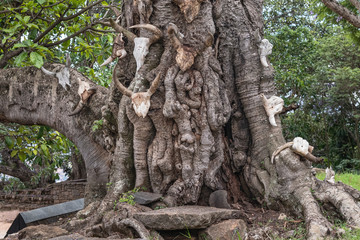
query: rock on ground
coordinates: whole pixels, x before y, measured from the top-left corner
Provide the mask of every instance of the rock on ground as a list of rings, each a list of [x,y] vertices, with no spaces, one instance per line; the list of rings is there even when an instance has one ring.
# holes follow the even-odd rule
[[[224,240],[245,239],[246,235],[246,224],[243,220],[239,219],[229,219],[216,224],[214,224],[199,233],[200,239],[215,240],[221,239]],[[240,236],[241,238],[238,237]]]
[[[159,200],[162,196],[161,194],[152,193],[148,192],[137,192],[133,194],[134,198],[134,201],[142,205],[146,205]]]
[[[56,226],[40,225],[36,225],[38,226],[30,226],[23,229],[16,235],[18,235],[18,239],[32,240],[33,239],[48,239],[63,235],[69,234],[68,231]]]
[[[206,228],[213,224],[222,220],[232,219],[240,217],[240,211],[236,210],[222,209],[210,207],[200,206],[182,206],[180,207],[176,207],[168,208],[146,212],[136,213],[134,214],[134,218],[141,222],[148,228],[158,230],[167,230],[190,229],[199,229]]]
[[[228,202],[227,199],[227,195],[228,195],[226,190],[218,190],[212,193],[211,194],[209,198],[209,204],[211,207],[222,208],[231,209],[231,207]]]

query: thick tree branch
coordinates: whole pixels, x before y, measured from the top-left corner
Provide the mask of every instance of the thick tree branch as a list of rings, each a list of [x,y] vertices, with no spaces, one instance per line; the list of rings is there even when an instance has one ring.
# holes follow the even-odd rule
[[[360,17],[351,12],[350,10],[336,2],[337,1],[329,0],[321,0],[329,9],[341,16],[349,22],[349,23],[358,28],[360,28]],[[355,1],[357,0],[353,0]]]
[[[7,149],[3,149],[0,153],[2,157],[2,161],[0,164],[0,173],[19,178],[22,182],[28,182],[32,179],[30,178],[36,174],[36,173],[32,171],[23,163],[17,158],[15,157],[12,158],[9,150]]]
[[[357,10],[360,11],[360,2],[357,0],[349,0],[351,4],[355,7],[356,7]]]
[[[91,101],[83,111],[78,115],[74,117],[68,116],[69,112],[74,108],[79,101],[79,95],[78,90],[87,85],[91,88],[94,84],[80,73],[72,69],[69,69],[70,75],[71,87],[66,91],[59,87],[58,79],[46,75],[39,69],[32,67],[26,68],[18,68],[0,69],[0,109],[0,122],[5,121],[28,125],[40,124],[41,125],[46,125],[61,132],[69,138],[78,148],[85,161],[88,179],[88,189],[87,202],[91,199],[102,197],[106,190],[106,184],[108,181],[109,165],[106,163],[110,160],[111,156],[105,149],[105,141],[102,136],[98,136],[94,140],[91,136],[92,133],[91,126],[94,121],[101,118],[101,107],[104,106],[108,93],[108,89],[97,86],[97,93],[92,97]],[[55,68],[58,69],[65,66],[56,64],[45,66],[51,70]]]
[[[8,61],[12,58],[18,55],[24,51],[24,48],[19,48],[15,50],[7,53],[8,54],[4,54],[2,58],[0,60],[0,68],[4,68],[7,64]]]
[[[284,106],[281,112],[280,113],[280,114],[284,114],[290,111],[295,110],[299,108],[299,105],[298,105],[294,103],[293,103],[288,106]]]

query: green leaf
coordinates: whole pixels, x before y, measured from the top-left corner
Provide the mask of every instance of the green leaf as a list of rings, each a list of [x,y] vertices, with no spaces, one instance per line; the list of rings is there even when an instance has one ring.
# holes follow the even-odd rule
[[[48,147],[44,144],[41,144],[41,148],[43,152],[45,155],[45,156],[49,157],[50,155]]]
[[[31,54],[30,52],[30,60],[33,64],[35,67],[40,68],[42,67],[43,63],[43,58],[40,54],[36,52],[32,52]]]
[[[11,153],[11,157],[14,157],[18,152],[18,150],[13,150]]]
[[[29,39],[33,40],[37,37],[38,29],[33,28],[30,32],[29,35]],[[28,27],[32,28],[29,26],[31,24],[28,24]],[[36,27],[38,26],[36,25],[35,25]]]
[[[26,160],[26,154],[24,152],[20,152],[18,155],[20,160],[23,162]]]
[[[30,158],[32,155],[32,151],[31,151],[28,149],[24,149],[25,151],[29,156]]]
[[[28,54],[27,52],[23,52],[15,58],[14,62],[16,66],[20,67],[25,60],[27,58]]]
[[[36,149],[34,149],[33,152],[34,155],[38,155],[36,154],[38,153]]]
[[[8,148],[11,149],[13,148],[14,144],[14,139],[7,136],[5,138],[5,142]]]
[[[24,137],[27,143],[30,144],[32,142],[29,138],[25,136],[26,137]]]
[[[27,27],[32,28],[34,29],[32,30],[39,29],[39,26],[35,24],[31,23],[27,23],[27,25],[26,23]],[[30,35],[29,37],[31,39],[32,39]]]
[[[101,4],[105,6],[108,6],[108,3],[105,1],[104,0]]]
[[[38,0],[36,1],[40,4],[43,4],[47,1],[45,0]]]
[[[41,126],[37,135],[36,138],[39,139],[43,136],[45,127],[43,126]]]
[[[19,21],[23,22],[24,21],[23,17],[19,14],[16,14],[15,16]]]
[[[18,137],[16,140],[18,145],[21,145],[22,141],[22,138]]]
[[[24,22],[27,23],[29,22],[30,18],[30,16],[25,16],[24,18]]]
[[[18,44],[14,44],[14,48],[26,47],[26,45],[22,43],[16,43]]]

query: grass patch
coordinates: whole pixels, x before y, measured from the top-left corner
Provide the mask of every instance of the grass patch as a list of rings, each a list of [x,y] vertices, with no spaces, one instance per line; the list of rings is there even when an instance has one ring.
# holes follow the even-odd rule
[[[342,173],[338,174],[335,174],[335,181],[340,181],[345,184],[349,185],[356,189],[360,191],[360,175],[349,173]],[[315,176],[320,180],[324,180],[325,178],[325,172],[321,173],[319,173]]]

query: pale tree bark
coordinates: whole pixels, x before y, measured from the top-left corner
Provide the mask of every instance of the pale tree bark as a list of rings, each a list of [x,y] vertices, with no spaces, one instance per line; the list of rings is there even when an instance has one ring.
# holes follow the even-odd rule
[[[311,162],[288,148],[282,151],[271,161],[271,157],[278,147],[285,144],[279,117],[275,114],[275,123],[271,124],[263,105],[263,95],[267,99],[276,94],[273,79],[274,71],[259,52],[263,34],[262,0],[248,1],[173,1],[169,0],[153,1],[123,1],[119,26],[112,25],[130,39],[136,36],[124,30],[136,24],[145,23],[154,24],[161,32],[162,38],[152,44],[142,66],[137,65],[133,55],[134,44],[131,40],[125,49],[128,54],[119,60],[114,71],[113,84],[109,90],[100,88],[90,101],[89,106],[70,118],[65,114],[76,102],[76,81],[68,92],[57,86],[56,79],[42,80],[42,73],[31,68],[18,73],[13,69],[1,71],[0,86],[4,94],[0,95],[4,106],[0,106],[0,119],[31,124],[45,124],[61,131],[77,145],[85,160],[88,176],[105,178],[106,172],[103,168],[106,160],[112,157],[107,195],[101,201],[91,205],[93,209],[82,216],[90,216],[87,221],[79,220],[79,224],[89,223],[88,236],[94,231],[105,231],[101,222],[118,222],[118,217],[110,214],[119,195],[135,187],[145,187],[150,191],[163,194],[165,204],[169,206],[203,203],[208,203],[208,193],[221,189],[227,190],[231,203],[238,202],[245,193],[273,209],[282,209],[303,217],[307,225],[309,239],[321,239],[330,234],[332,225],[322,214],[317,200],[331,204],[353,225],[360,227],[359,191],[341,185],[317,180],[311,172]],[[160,85],[152,96],[150,110],[144,118],[135,114],[130,97],[132,93],[145,92],[158,74],[160,74]],[[93,120],[104,118],[103,136],[90,133],[89,126]],[[19,89],[32,89],[47,82],[50,86],[41,93],[44,97],[34,97],[35,91],[28,93]],[[138,37],[151,37],[154,33],[142,28],[138,28],[132,32]],[[33,98],[35,105],[21,99],[24,93]],[[80,76],[72,70],[72,80]],[[56,116],[55,120],[47,115]],[[130,90],[124,92],[124,86]]]
[[[94,121],[101,118],[101,108],[105,101],[107,90],[101,87],[97,86],[97,94],[93,96],[92,106],[86,107],[80,115],[74,116],[68,116],[79,102],[80,98],[77,92],[79,79],[90,84],[89,80],[79,73],[73,70],[70,71],[70,78],[72,87],[66,90],[58,83],[58,78],[45,75],[40,69],[32,68],[20,68],[18,69],[11,69],[1,70],[0,83],[0,102],[2,103],[0,107],[0,121],[14,122],[26,125],[31,125],[36,124],[49,126],[65,134],[69,139],[75,143],[84,159],[87,170],[88,179],[87,200],[100,199],[105,193],[108,180],[109,166],[111,158],[111,153],[107,151],[102,135],[98,136],[91,131],[91,126]],[[56,67],[51,65],[49,69]]]
[[[73,150],[72,148],[72,156],[71,154],[69,161],[70,159],[71,165],[72,165],[69,179],[74,180],[82,179],[86,179],[87,178],[86,169],[85,163],[83,158],[80,153],[76,153],[74,148]]]
[[[342,17],[355,27],[360,28],[360,16],[351,11],[347,8],[343,6],[335,0],[321,0],[324,4],[324,5],[337,14]],[[358,0],[349,0],[354,7],[356,7],[357,10],[360,11],[360,4]]]

